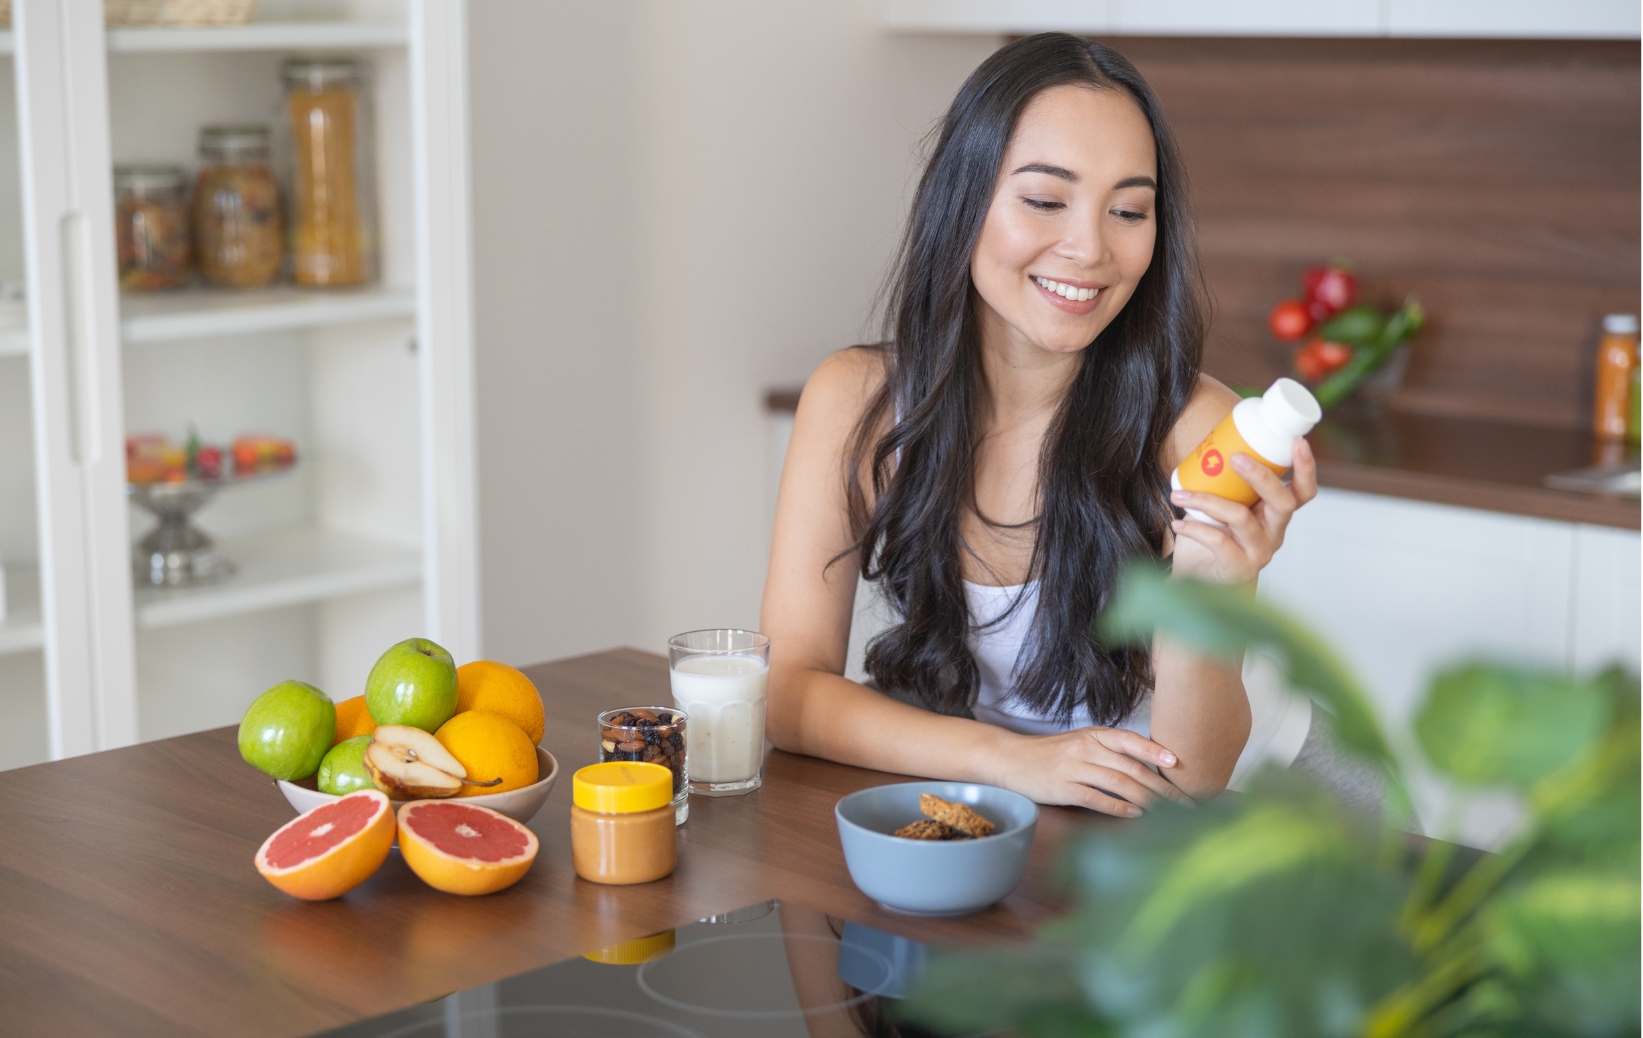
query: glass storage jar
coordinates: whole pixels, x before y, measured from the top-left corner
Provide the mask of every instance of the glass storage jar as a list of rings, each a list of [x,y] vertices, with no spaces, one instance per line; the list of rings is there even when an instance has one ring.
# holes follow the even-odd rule
[[[198,266],[204,279],[217,286],[244,288],[266,285],[278,275],[283,259],[282,220],[278,187],[269,166],[269,132],[267,126],[207,126],[201,130],[199,151],[204,164],[195,183],[192,219]]]
[[[344,286],[361,284],[373,278],[372,209],[368,112],[363,93],[363,66],[352,59],[304,59],[287,60],[282,71],[286,91],[285,109],[291,135],[292,169],[290,208],[293,281],[303,286]]]
[[[118,283],[123,290],[144,291],[172,288],[187,283],[190,273],[190,248],[187,205],[185,198],[186,178],[180,167],[159,165],[116,165],[114,173]]]
[[[673,774],[667,767],[652,763],[615,761],[585,766],[573,775],[572,843],[573,867],[579,876],[594,883],[623,885],[649,882],[670,875],[676,864],[675,814],[672,805]]]

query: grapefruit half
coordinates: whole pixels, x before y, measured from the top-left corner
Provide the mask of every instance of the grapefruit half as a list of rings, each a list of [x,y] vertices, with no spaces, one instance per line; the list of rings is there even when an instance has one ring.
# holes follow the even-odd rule
[[[489,808],[447,800],[422,800],[403,804],[398,813],[399,843],[404,861],[423,880],[440,891],[465,895],[482,895],[503,889],[518,881],[531,866],[539,848],[537,837],[525,826]]]
[[[372,875],[387,857],[397,831],[389,799],[381,791],[369,790],[349,794],[305,812],[267,837],[254,860],[258,871],[281,891],[308,900],[332,899],[346,893]]]

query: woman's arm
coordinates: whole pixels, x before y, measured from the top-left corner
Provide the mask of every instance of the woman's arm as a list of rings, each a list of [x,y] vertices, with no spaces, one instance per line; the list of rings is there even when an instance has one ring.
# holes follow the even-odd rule
[[[874,769],[953,780],[986,782],[1013,788],[1043,803],[1078,805],[1119,815],[1135,814],[1159,795],[1180,798],[1179,792],[1140,761],[1170,768],[1176,759],[1157,744],[1122,729],[1085,729],[1049,737],[1028,737],[973,720],[942,715],[904,704],[843,677],[859,566],[854,553],[832,561],[851,546],[842,468],[854,425],[884,377],[880,355],[859,348],[834,355],[810,378],[802,395],[783,471],[760,623],[771,639],[771,670],[766,734],[782,749]]]
[[[1241,682],[1241,659],[1230,662],[1206,659],[1161,636],[1154,641],[1154,688],[1150,733],[1155,740],[1176,752],[1182,763],[1168,775],[1176,786],[1194,798],[1216,795],[1224,789],[1250,734],[1251,716],[1247,694]],[[1229,460],[1261,497],[1251,508],[1209,494],[1174,493],[1172,503],[1195,508],[1227,525],[1223,530],[1194,520],[1178,521],[1172,527],[1173,576],[1217,581],[1245,587],[1254,595],[1258,574],[1280,546],[1292,512],[1316,495],[1315,469],[1309,448],[1303,439],[1295,448],[1293,481],[1287,486],[1272,472],[1241,453]],[[1172,470],[1225,416],[1240,399],[1232,391],[1206,375],[1173,432],[1166,462]]]

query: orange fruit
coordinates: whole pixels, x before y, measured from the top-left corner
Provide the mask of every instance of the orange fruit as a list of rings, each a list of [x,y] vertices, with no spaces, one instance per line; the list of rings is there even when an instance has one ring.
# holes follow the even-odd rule
[[[361,695],[336,704],[336,733],[333,746],[350,738],[374,733],[377,726],[367,711],[365,696]]]
[[[259,849],[254,860],[258,870],[270,883],[290,895],[309,900],[333,899],[349,891],[373,874],[387,857],[396,833],[395,819],[387,796],[377,790],[355,792],[307,811],[272,833]]]
[[[520,727],[506,717],[486,711],[474,710],[456,714],[434,733],[435,739],[461,763],[468,779],[478,782],[501,778],[503,782],[494,786],[464,785],[457,796],[471,796],[505,792],[531,785],[539,779],[539,765],[534,744]]]
[[[423,880],[440,891],[464,895],[482,895],[503,889],[518,881],[531,866],[539,848],[537,837],[525,826],[489,808],[448,800],[426,800],[404,803],[398,814],[399,845],[405,862]]]
[[[540,743],[545,729],[544,709],[540,694],[529,678],[516,668],[493,661],[474,661],[457,668],[458,694],[456,711],[482,710],[501,715],[511,720],[525,732],[533,745]]]

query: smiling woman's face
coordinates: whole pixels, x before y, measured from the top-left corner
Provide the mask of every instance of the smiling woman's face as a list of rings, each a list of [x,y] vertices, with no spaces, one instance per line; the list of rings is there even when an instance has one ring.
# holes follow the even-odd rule
[[[1151,261],[1155,238],[1156,154],[1149,122],[1126,93],[1070,85],[1051,88],[1039,93],[1022,113],[1005,154],[990,207],[971,258],[971,276],[979,296],[984,342],[1001,334],[1021,344],[1063,354],[1082,350],[1106,327],[1128,301]]]

